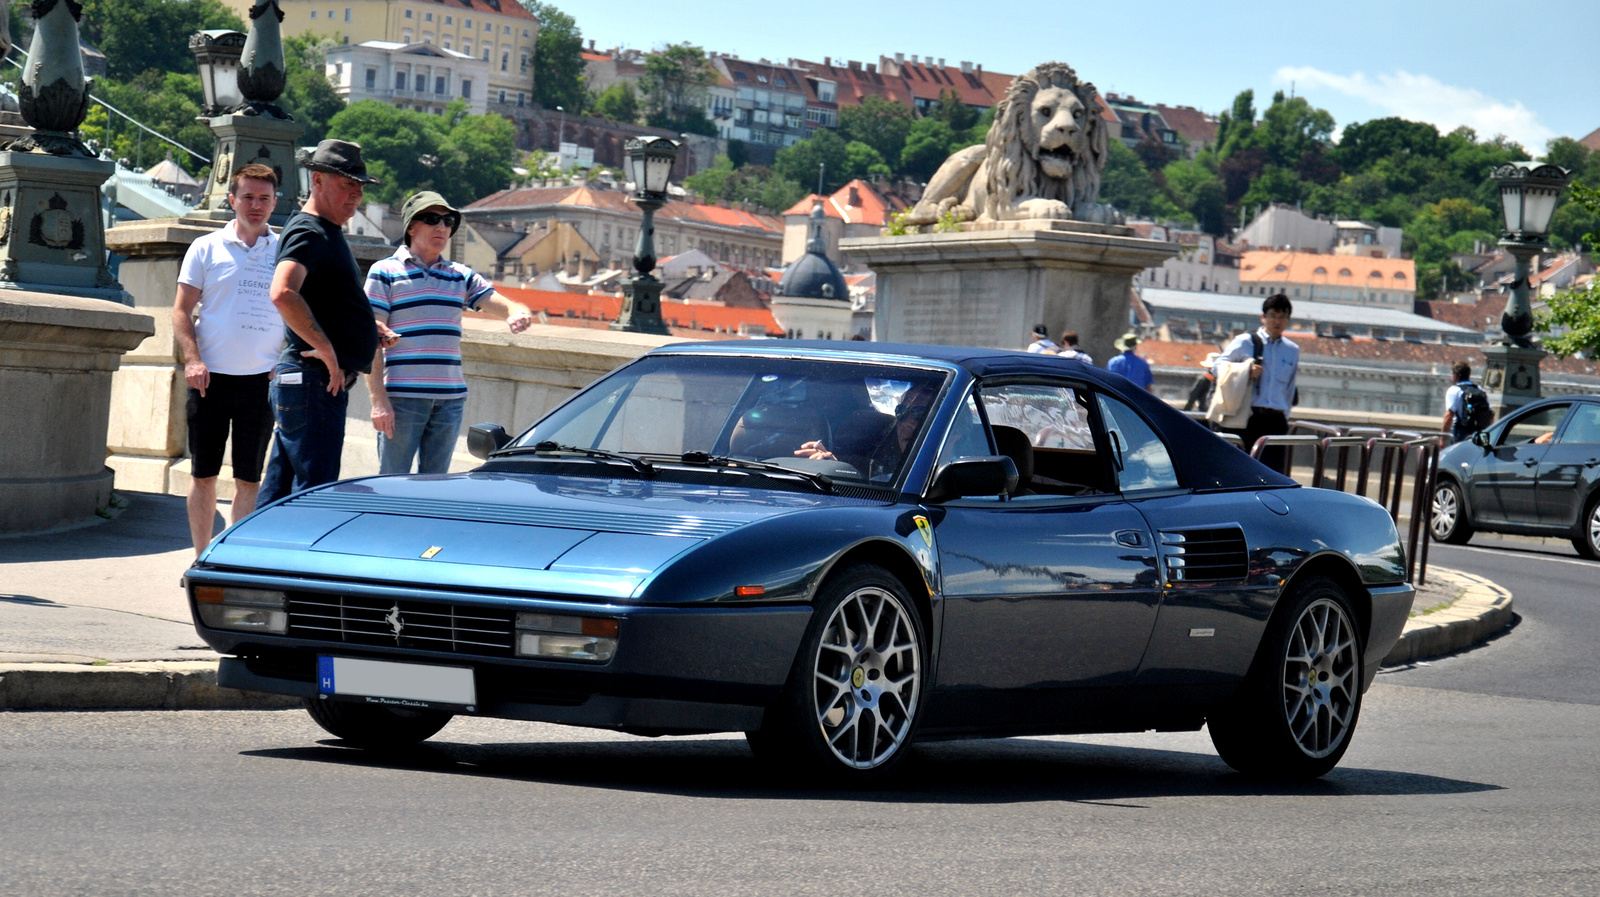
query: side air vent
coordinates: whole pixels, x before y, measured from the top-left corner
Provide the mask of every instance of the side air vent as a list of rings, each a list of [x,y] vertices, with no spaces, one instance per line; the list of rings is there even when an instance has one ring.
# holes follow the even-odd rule
[[[1202,583],[1245,580],[1248,575],[1248,550],[1241,528],[1234,526],[1160,532],[1161,552],[1169,583],[1185,582]]]

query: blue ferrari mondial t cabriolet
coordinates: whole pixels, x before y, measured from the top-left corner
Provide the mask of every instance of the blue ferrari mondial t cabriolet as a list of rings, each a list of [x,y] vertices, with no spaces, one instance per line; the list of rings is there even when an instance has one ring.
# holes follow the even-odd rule
[[[218,537],[186,575],[197,630],[223,657],[221,685],[302,697],[317,723],[350,743],[377,748],[428,739],[458,713],[652,733],[745,732],[752,749],[831,783],[874,780],[894,768],[913,739],[1208,728],[1221,757],[1235,769],[1268,776],[1317,776],[1333,768],[1351,741],[1365,690],[1402,628],[1412,601],[1400,540],[1386,511],[1365,498],[1299,486],[1256,462],[1127,380],[1074,361],[1007,351],[881,344],[778,342],[678,345],[653,351],[587,387],[515,439],[494,424],[474,427],[468,441],[485,464],[465,474],[360,478],[307,490],[264,508]]]

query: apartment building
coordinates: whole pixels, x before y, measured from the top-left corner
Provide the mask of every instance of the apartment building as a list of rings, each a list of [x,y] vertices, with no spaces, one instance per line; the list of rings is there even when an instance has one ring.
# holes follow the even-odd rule
[[[1281,291],[1295,301],[1306,300],[1385,307],[1411,313],[1414,309],[1416,285],[1414,263],[1411,259],[1383,258],[1286,251],[1245,251],[1240,264],[1239,275],[1242,293],[1263,297]]]
[[[532,103],[534,44],[540,22],[515,0],[280,0],[286,34],[311,33],[336,39],[347,44],[383,41],[403,45],[424,43],[476,58],[488,66],[487,83],[480,86],[488,106],[524,107]],[[247,17],[252,0],[224,0],[240,17]],[[356,75],[360,84],[364,84],[364,73]]]
[[[414,111],[441,114],[449,103],[458,98],[465,101],[471,114],[480,115],[487,111],[487,88],[490,66],[479,58],[425,43],[402,44],[386,41],[367,41],[331,48],[327,55],[326,72],[337,93],[348,103],[363,100],[375,100]]]

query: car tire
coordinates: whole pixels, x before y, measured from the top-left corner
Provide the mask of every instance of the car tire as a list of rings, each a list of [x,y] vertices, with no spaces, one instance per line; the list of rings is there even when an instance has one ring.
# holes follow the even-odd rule
[[[1348,747],[1358,721],[1362,696],[1362,641],[1350,602],[1341,587],[1330,578],[1315,576],[1297,583],[1283,599],[1286,603],[1274,617],[1245,681],[1227,704],[1207,721],[1213,743],[1225,763],[1243,774],[1268,778],[1303,779],[1319,777],[1334,768]]]
[[[453,717],[447,712],[411,710],[369,706],[357,703],[318,698],[305,698],[304,703],[309,714],[316,723],[332,735],[364,748],[380,749],[410,746],[425,740],[440,731]]]
[[[1571,539],[1573,545],[1579,555],[1589,559],[1600,560],[1600,491],[1586,503],[1584,512],[1578,521],[1577,528]]]
[[[1455,545],[1466,543],[1475,532],[1468,518],[1461,488],[1452,480],[1442,480],[1435,488],[1432,501],[1430,528],[1434,540]]]
[[[855,787],[881,782],[901,763],[914,736],[926,686],[927,659],[923,620],[900,581],[879,566],[861,564],[832,574],[818,593],[815,611],[779,703],[768,709],[760,731],[746,733],[751,750],[787,773],[799,772],[806,780],[825,785]]]

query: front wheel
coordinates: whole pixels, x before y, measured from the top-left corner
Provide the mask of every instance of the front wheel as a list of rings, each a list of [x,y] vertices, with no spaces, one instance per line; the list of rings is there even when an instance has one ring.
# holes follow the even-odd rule
[[[924,692],[925,646],[922,620],[899,581],[879,566],[862,565],[834,574],[819,592],[814,616],[779,704],[770,709],[760,731],[748,734],[750,745],[759,756],[793,763],[823,783],[858,785],[881,780],[903,757],[914,732]]]
[[[1595,497],[1590,499],[1580,520],[1578,529],[1571,539],[1573,546],[1581,556],[1591,559],[1600,559],[1600,492]]]
[[[1432,503],[1430,529],[1435,540],[1452,544],[1462,544],[1470,539],[1474,531],[1467,517],[1465,505],[1460,487],[1452,481],[1445,480],[1439,483],[1434,492]]]
[[[1317,778],[1334,768],[1347,748],[1360,715],[1362,679],[1361,641],[1348,598],[1338,583],[1323,577],[1311,577],[1300,584],[1284,598],[1291,603],[1274,620],[1246,679],[1228,705],[1207,720],[1211,737],[1222,760],[1244,774],[1278,778]]]
[[[361,747],[379,749],[409,746],[425,740],[440,731],[452,718],[452,714],[438,711],[419,711],[370,706],[362,704],[319,698],[304,698],[306,709],[314,721],[331,734]]]

